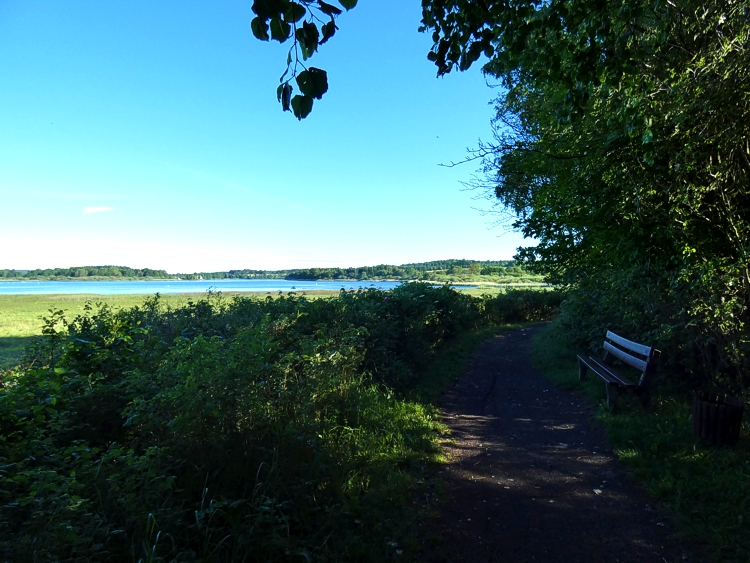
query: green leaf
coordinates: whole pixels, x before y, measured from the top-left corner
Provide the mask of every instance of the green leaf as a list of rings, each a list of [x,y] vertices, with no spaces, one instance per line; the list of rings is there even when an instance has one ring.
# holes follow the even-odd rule
[[[343,12],[338,8],[320,0],[319,1],[319,6],[321,11],[326,14],[333,17],[339,15]],[[356,4],[356,0],[354,3]]]
[[[357,0],[338,0],[339,2],[347,11],[352,9],[353,8],[357,5]]]
[[[290,111],[290,102],[291,96],[293,89],[290,84],[286,83],[279,86],[277,90],[277,96],[278,100],[282,105],[283,111]]]
[[[293,113],[299,120],[306,118],[312,110],[313,104],[313,98],[301,95],[296,95],[291,101],[291,105]]]
[[[327,75],[326,71],[311,66],[309,69],[302,72],[298,75],[296,81],[302,93],[306,96],[317,99],[321,99],[328,89]]]
[[[251,8],[254,13],[267,20],[273,17],[279,17],[284,10],[288,3],[288,0],[254,0]]]
[[[338,29],[333,20],[322,26],[322,39],[320,40],[320,44],[324,44],[332,37],[333,37],[337,29]]]
[[[301,20],[305,16],[306,12],[305,7],[295,2],[291,2],[287,8],[284,14],[284,18],[287,22],[291,22],[295,23]]]
[[[251,29],[254,36],[258,39],[264,41],[269,41],[269,32],[268,34],[269,27],[267,22],[259,17],[255,17],[251,22]]]
[[[297,28],[295,36],[298,41],[302,51],[303,59],[308,59],[317,50],[319,38],[319,32],[317,27],[314,23],[304,22],[302,27]]]
[[[272,18],[270,27],[271,31],[271,38],[281,43],[285,42],[289,38],[291,34],[291,25],[288,23],[278,18]]]

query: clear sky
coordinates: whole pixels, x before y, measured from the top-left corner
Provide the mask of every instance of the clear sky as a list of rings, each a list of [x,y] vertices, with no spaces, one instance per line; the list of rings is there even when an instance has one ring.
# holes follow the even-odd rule
[[[274,96],[289,45],[261,43],[251,35],[251,0],[199,1],[2,0],[0,10],[0,268],[22,269],[111,264],[165,269],[170,272],[214,271],[238,268],[268,269],[395,264],[450,258],[509,259],[523,242],[519,235],[487,226],[493,219],[476,210],[492,205],[460,186],[475,174],[476,163],[447,169],[438,165],[462,159],[479,138],[491,140],[492,99],[499,93],[487,86],[479,68],[437,80],[434,66],[426,60],[431,38],[417,32],[420,18],[419,0],[365,0],[338,20],[340,30],[308,63],[328,70],[330,90],[302,123],[282,112]]]

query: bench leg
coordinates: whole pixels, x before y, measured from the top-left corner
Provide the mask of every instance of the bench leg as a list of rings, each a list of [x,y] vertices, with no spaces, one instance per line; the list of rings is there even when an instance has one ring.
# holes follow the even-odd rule
[[[620,394],[620,388],[616,384],[610,383],[606,383],[607,406],[612,409],[614,409]]]
[[[588,366],[580,360],[578,361],[579,367],[579,380],[583,382],[586,378],[586,374],[588,370]]]
[[[651,401],[651,396],[650,389],[644,388],[637,391],[637,394],[642,406],[647,409],[650,407]]]

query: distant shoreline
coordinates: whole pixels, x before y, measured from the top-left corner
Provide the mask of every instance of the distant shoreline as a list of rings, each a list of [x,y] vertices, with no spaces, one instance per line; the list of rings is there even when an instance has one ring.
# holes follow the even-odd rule
[[[434,285],[446,284],[480,286],[487,286],[491,287],[513,285],[548,285],[541,281],[515,278],[508,276],[507,280],[497,281],[438,280],[379,278],[366,279],[348,278],[325,279],[321,278],[313,279],[261,278],[227,278],[192,280],[182,278],[102,277],[92,277],[82,278],[71,277],[61,278],[0,278],[0,283],[53,282],[153,282],[193,282],[197,281],[212,282],[248,280],[282,280],[288,282],[330,282],[353,283],[376,282],[400,282],[407,283],[422,282]]]

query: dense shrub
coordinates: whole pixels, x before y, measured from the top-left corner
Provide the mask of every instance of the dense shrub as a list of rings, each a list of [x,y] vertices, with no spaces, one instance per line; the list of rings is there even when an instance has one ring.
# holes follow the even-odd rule
[[[157,295],[138,307],[120,312],[103,307],[68,321],[57,311],[48,318],[43,337],[30,351],[24,364],[3,374],[0,410],[0,553],[5,561],[272,561],[380,559],[388,544],[389,522],[408,501],[406,471],[411,462],[434,454],[436,422],[430,408],[405,400],[437,350],[460,334],[492,323],[551,318],[561,298],[554,292],[518,292],[476,299],[449,289],[407,283],[390,292],[373,289],[341,293],[337,298],[312,300],[294,294],[261,300],[238,297],[230,301],[216,294],[177,310],[162,307]]]
[[[739,396],[750,397],[750,310],[747,305],[748,299],[739,280],[742,275],[739,267],[718,260],[706,263],[700,268],[685,268],[670,272],[636,265],[627,270],[621,267],[601,271],[569,290],[556,323],[561,333],[579,350],[599,348],[607,329],[663,350],[661,375],[670,380],[670,385],[685,389],[718,388]]]

